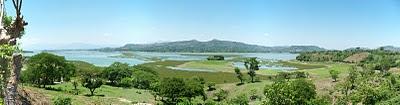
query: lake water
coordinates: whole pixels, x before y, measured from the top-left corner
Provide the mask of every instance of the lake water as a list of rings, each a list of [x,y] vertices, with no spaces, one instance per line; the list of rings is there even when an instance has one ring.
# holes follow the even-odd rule
[[[110,57],[112,56],[116,56],[120,55],[125,52],[109,52],[89,51],[55,51],[49,53],[53,53],[57,55],[64,56],[68,60],[78,60],[88,62],[93,64],[97,66],[107,66],[113,63],[114,62],[122,62],[127,63],[131,65],[144,64],[142,63],[152,62],[152,59],[157,58],[155,59],[166,60],[205,60],[209,56],[205,55],[193,55],[186,53],[179,53],[165,52],[167,53],[159,52],[128,52],[135,54],[135,57],[131,58],[122,58]],[[275,61],[280,60],[288,60],[295,59],[295,57],[299,54],[283,53],[213,53],[211,54],[228,55],[236,55],[246,57],[256,57],[263,60]],[[34,52],[36,53],[30,53],[24,54],[27,56],[31,56],[38,53],[39,52]],[[238,66],[241,67],[239,62],[235,63],[233,64]],[[283,68],[286,69],[293,69],[291,68]],[[266,66],[264,67],[268,67],[270,66]],[[280,67],[276,67],[274,68],[278,68]]]

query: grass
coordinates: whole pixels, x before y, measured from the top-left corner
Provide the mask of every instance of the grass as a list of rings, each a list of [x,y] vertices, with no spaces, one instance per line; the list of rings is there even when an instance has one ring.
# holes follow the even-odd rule
[[[298,69],[298,70],[311,69],[322,68],[326,67],[326,65],[318,64],[303,63],[299,62],[289,61],[281,61],[277,63],[280,64],[284,66],[294,67]]]
[[[44,88],[39,88],[28,86],[24,86],[25,89],[28,89],[43,94],[50,99],[54,99],[58,97],[68,97],[72,98],[73,102],[72,104],[75,105],[94,105],[92,104],[101,105],[130,105],[133,103],[137,102],[141,102],[154,103],[154,99],[152,95],[150,94],[148,90],[144,90],[132,88],[128,89],[104,85],[97,89],[96,88],[95,95],[97,96],[85,96],[91,93],[89,91],[88,89],[81,86],[78,86],[78,90],[80,91],[80,95],[74,95],[72,89],[73,89],[73,85],[69,83],[62,83],[64,84],[50,85],[50,86],[56,89],[61,89],[61,91],[48,90],[42,89]]]
[[[162,61],[160,62],[154,62],[143,64],[142,65],[153,68],[158,73],[161,78],[173,77],[184,78],[203,77],[206,81],[210,82],[214,82],[218,84],[225,83],[234,83],[239,82],[234,73],[226,72],[206,72],[192,71],[174,70],[166,67],[171,66],[177,67],[176,66],[184,64],[188,62],[189,61]],[[258,77],[262,80],[266,80],[267,78],[267,76],[259,75]],[[249,78],[248,75],[246,75],[243,71],[243,73],[245,76],[245,78]]]
[[[232,62],[222,61],[208,61],[204,60],[206,61],[193,61],[182,64],[177,67],[184,68],[189,68],[200,69],[204,69],[216,71],[223,72],[233,72],[234,68],[232,64],[230,63]]]

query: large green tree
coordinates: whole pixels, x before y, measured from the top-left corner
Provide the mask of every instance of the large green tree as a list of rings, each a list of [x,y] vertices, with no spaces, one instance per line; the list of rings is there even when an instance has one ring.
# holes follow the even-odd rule
[[[69,80],[68,79],[75,74],[75,67],[70,63],[66,61],[64,57],[55,55],[54,54],[43,52],[45,53],[40,53],[31,57],[28,61],[27,65],[28,69],[22,73],[26,73],[25,78],[27,79],[26,82],[28,82],[39,85],[43,85],[43,87],[44,87],[49,84],[53,84],[53,82],[58,81],[62,81],[65,79]]]
[[[130,64],[118,62],[114,62],[114,63],[110,65],[111,66],[105,68],[102,74],[103,74],[103,77],[111,82],[111,85],[117,85],[121,80],[122,79],[126,77],[130,77],[131,76],[133,71],[131,67],[128,65]]]

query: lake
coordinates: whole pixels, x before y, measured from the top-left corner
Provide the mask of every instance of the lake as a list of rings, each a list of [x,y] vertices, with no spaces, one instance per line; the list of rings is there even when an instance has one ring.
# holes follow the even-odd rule
[[[107,66],[113,63],[114,62],[122,62],[127,63],[131,65],[134,65],[141,64],[149,62],[153,62],[154,59],[163,60],[206,60],[209,54],[210,55],[229,55],[227,59],[233,58],[229,56],[255,57],[256,57],[263,60],[273,61],[284,60],[288,60],[295,59],[295,57],[299,54],[285,53],[185,53],[163,52],[111,52],[89,51],[53,51],[49,53],[52,53],[58,55],[63,56],[68,60],[78,60],[88,62],[93,64],[97,66]],[[134,57],[130,58],[118,57],[112,57],[114,56],[118,56],[123,54],[124,53],[130,53],[134,54]],[[34,53],[26,53],[25,56],[31,56],[40,52],[36,52]],[[274,68],[280,68],[275,66],[274,66]],[[241,64],[239,63],[233,63],[236,64]],[[290,69],[294,69],[292,68],[287,68]]]

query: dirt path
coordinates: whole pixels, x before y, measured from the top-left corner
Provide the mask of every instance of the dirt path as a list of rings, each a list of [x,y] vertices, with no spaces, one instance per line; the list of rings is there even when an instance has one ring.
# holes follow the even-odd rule
[[[23,101],[22,105],[27,105],[25,104],[32,105],[50,105],[50,103],[51,103],[49,98],[42,94],[31,90],[26,88],[19,88],[18,91],[20,96],[19,98]]]

